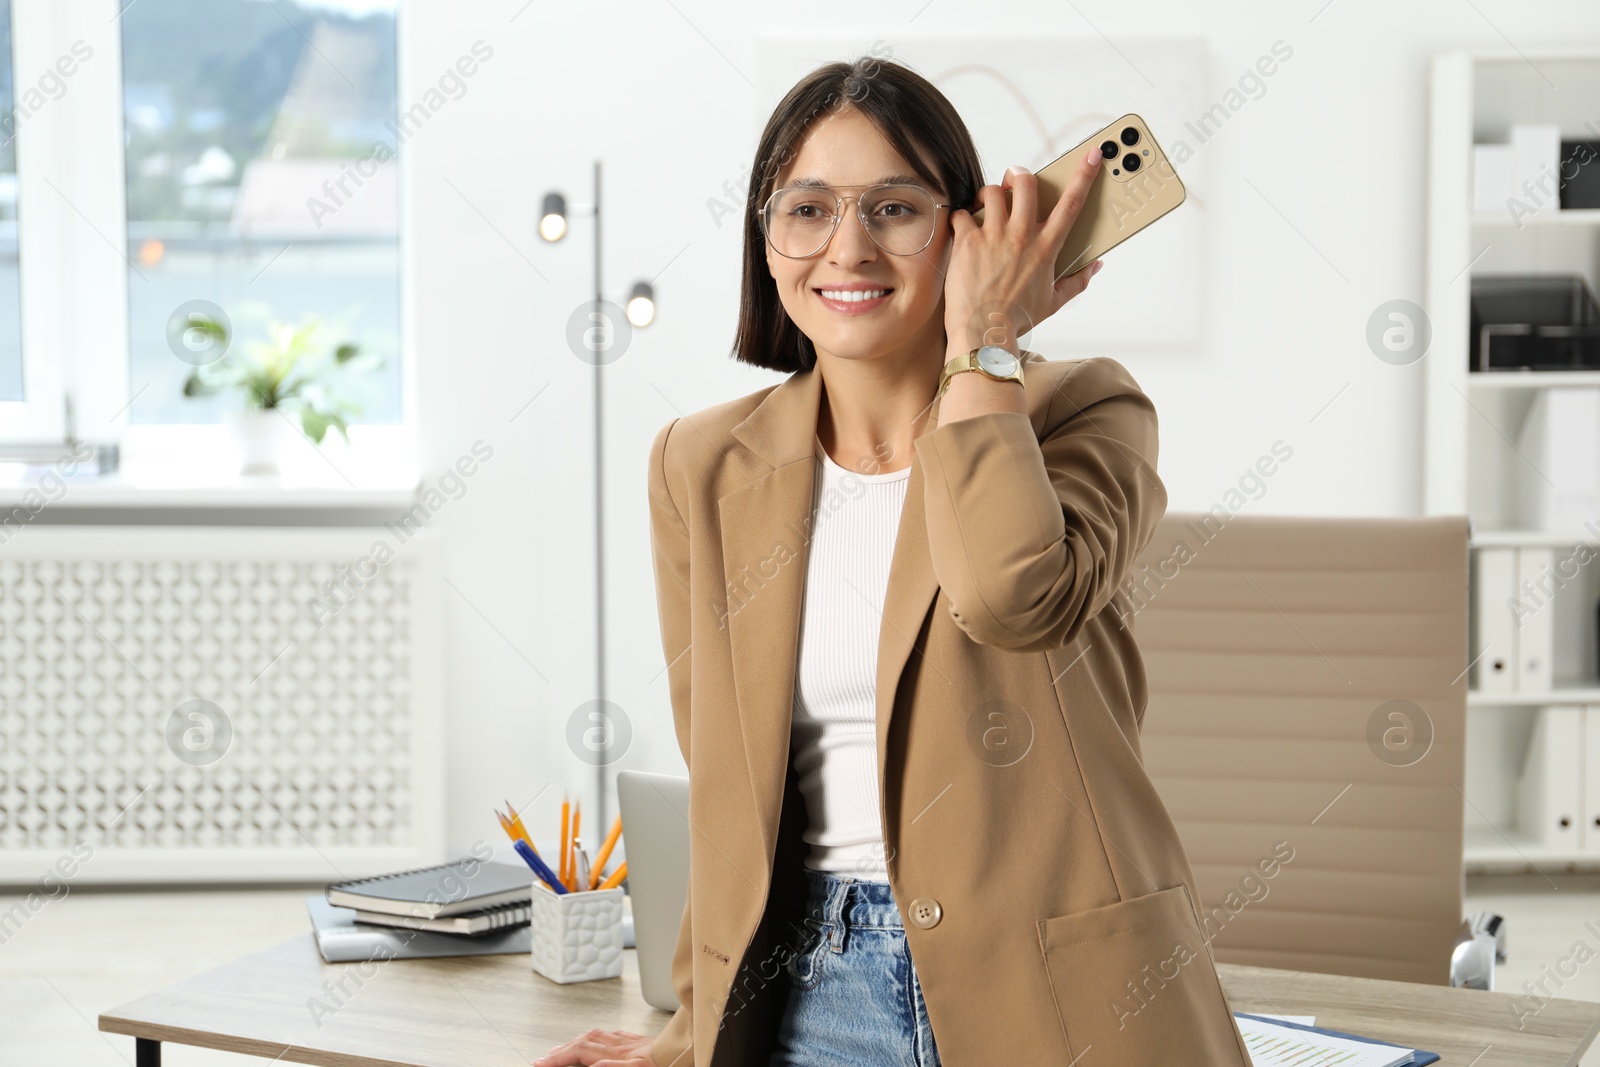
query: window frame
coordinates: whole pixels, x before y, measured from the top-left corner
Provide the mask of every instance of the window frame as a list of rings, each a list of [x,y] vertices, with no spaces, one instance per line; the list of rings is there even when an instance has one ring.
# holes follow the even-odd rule
[[[130,415],[130,271],[128,246],[121,15],[127,0],[12,0],[16,100],[80,40],[93,50],[90,58],[78,65],[64,92],[17,125],[18,236],[25,400],[0,403],[0,439],[61,442],[67,433],[66,402],[71,397],[73,435],[91,443],[116,442],[124,463],[165,472],[164,480],[181,485],[185,463],[228,447],[226,427],[218,424],[133,424]],[[401,150],[395,160],[401,191],[399,250],[400,423],[351,426],[349,452],[364,470],[413,471],[416,415],[413,315],[410,308],[412,261],[409,209],[410,153]],[[406,18],[396,4],[397,96],[406,76]],[[347,447],[331,430],[323,449],[337,456]],[[351,482],[328,455],[334,483]]]

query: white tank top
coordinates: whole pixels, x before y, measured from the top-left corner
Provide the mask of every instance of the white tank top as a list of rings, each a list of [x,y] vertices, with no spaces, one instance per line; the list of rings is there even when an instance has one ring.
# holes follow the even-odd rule
[[[856,473],[832,461],[817,438],[812,528],[801,616],[791,734],[791,755],[808,814],[806,866],[870,880],[887,881],[879,807],[875,706],[877,650],[893,548],[911,469],[872,474]]]

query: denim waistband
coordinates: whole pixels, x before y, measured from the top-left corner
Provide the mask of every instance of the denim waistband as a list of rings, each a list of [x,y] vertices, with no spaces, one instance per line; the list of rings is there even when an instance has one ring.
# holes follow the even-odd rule
[[[851,928],[903,929],[903,922],[889,882],[860,879],[854,876],[806,867],[805,872],[807,884],[807,914],[818,919]]]

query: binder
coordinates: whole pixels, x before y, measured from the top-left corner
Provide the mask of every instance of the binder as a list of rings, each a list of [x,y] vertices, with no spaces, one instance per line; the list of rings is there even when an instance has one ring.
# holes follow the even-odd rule
[[[1584,838],[1590,847],[1600,849],[1600,705],[1588,705],[1583,708],[1584,760],[1581,770],[1584,796]]]
[[[1523,546],[1517,549],[1516,601],[1515,618],[1518,667],[1516,682],[1518,690],[1525,692],[1548,692],[1552,687],[1552,661],[1554,646],[1554,606],[1550,603],[1555,591],[1555,551],[1551,547]]]
[[[1586,532],[1600,504],[1600,388],[1589,386],[1537,388],[1519,437],[1518,451],[1532,469],[1523,471],[1517,489],[1520,523],[1532,529],[1579,536]]]
[[[1518,788],[1519,826],[1539,847],[1567,851],[1581,849],[1585,840],[1583,804],[1586,795],[1584,778],[1585,736],[1584,708],[1580,706],[1548,706],[1538,709]]]
[[[1508,693],[1517,690],[1517,654],[1516,633],[1509,604],[1516,592],[1517,547],[1481,547],[1472,554],[1477,570],[1473,584],[1473,635],[1471,653],[1474,658],[1474,688],[1483,692]]]

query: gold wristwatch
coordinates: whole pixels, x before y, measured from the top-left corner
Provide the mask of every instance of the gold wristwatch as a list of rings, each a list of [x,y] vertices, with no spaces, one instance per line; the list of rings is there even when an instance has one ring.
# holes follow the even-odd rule
[[[969,371],[978,371],[995,380],[1008,380],[1023,383],[1022,360],[1006,348],[996,345],[983,345],[964,355],[953,358],[946,363],[941,374],[937,395],[942,395],[954,374]]]

